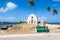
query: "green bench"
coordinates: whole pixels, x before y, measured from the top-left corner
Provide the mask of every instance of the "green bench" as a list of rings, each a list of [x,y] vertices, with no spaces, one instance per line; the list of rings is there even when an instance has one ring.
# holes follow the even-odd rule
[[[44,27],[45,26],[36,26],[36,32],[49,32],[48,26]]]

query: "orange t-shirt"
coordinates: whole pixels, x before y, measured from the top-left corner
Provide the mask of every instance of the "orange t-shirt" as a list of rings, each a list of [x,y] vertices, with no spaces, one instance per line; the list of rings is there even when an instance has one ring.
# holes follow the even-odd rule
[[[45,22],[44,24],[43,22],[44,28],[46,26]]]

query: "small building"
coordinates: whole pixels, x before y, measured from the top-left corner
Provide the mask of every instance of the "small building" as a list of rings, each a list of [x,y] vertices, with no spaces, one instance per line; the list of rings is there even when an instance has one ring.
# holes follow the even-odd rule
[[[38,23],[38,19],[36,15],[34,14],[32,14],[28,16],[27,23],[32,24],[37,24]]]

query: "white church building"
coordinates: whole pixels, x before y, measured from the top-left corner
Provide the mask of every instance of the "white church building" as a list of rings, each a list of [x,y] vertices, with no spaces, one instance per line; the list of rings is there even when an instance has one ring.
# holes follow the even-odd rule
[[[38,19],[36,15],[34,14],[32,14],[28,16],[27,23],[32,24],[37,24],[38,23]]]

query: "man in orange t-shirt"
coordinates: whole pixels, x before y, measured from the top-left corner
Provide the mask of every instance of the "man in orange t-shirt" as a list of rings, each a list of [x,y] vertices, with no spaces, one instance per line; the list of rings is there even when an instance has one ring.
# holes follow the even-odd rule
[[[45,29],[46,26],[46,23],[43,23]]]

